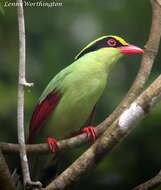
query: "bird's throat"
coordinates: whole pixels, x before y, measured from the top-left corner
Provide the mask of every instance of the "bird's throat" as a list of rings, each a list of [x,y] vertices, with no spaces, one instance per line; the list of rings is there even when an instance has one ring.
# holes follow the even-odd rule
[[[92,52],[87,55],[87,59],[89,59],[92,65],[93,64],[99,64],[101,68],[102,67],[108,72],[110,72],[113,67],[123,55],[123,54],[119,52],[116,48],[104,48],[100,49],[94,52]]]

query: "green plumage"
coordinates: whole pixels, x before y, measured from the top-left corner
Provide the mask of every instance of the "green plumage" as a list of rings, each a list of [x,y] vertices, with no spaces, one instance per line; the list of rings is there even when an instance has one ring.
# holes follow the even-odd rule
[[[71,131],[79,130],[87,120],[95,105],[98,100],[102,94],[107,82],[107,78],[110,71],[113,66],[122,55],[118,50],[119,49],[106,47],[86,54],[77,60],[72,64],[57,74],[50,82],[47,87],[42,94],[40,98],[40,102],[45,99],[50,92],[55,88],[59,90],[62,95],[62,97],[59,102],[57,106],[51,115],[49,120],[45,126],[43,136],[47,137],[48,136],[52,136],[59,139],[62,137],[69,135]]]
[[[144,51],[140,48],[136,46],[131,45],[126,42],[120,37],[110,35],[112,36],[104,36],[95,40],[86,46],[76,57],[76,61],[64,69],[55,76],[50,82],[42,94],[36,107],[30,122],[30,126],[28,142],[31,143],[36,141],[39,142],[45,142],[48,137],[56,138],[57,140],[68,136],[74,131],[78,131],[85,123],[89,118],[92,112],[92,111],[103,92],[108,80],[108,76],[115,63],[125,54],[130,54],[143,53]],[[40,161],[38,157],[35,163],[40,163],[40,165],[32,164],[32,173],[36,172],[35,165],[40,170],[46,166],[50,165],[49,169],[53,167],[53,157],[52,159],[46,156]],[[54,151],[57,142],[54,139],[48,138],[48,142],[50,150]],[[53,176],[53,172],[46,171],[43,181],[49,180],[49,178]],[[88,137],[89,132],[93,140],[95,140],[95,131],[85,131]],[[45,172],[38,172],[35,176],[39,175]],[[91,127],[87,127],[89,130],[95,130]],[[46,180],[46,174],[52,176],[48,176]]]

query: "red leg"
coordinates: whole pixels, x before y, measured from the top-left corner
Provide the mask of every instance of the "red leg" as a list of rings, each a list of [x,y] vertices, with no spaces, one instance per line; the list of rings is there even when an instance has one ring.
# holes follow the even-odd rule
[[[86,127],[81,130],[81,133],[86,133],[88,139],[92,141],[93,143],[96,139],[96,131],[94,127],[92,126],[88,126]]]
[[[48,136],[47,140],[49,147],[49,148],[52,153],[56,151],[56,149],[60,149],[60,146],[57,140],[53,138],[49,137]]]

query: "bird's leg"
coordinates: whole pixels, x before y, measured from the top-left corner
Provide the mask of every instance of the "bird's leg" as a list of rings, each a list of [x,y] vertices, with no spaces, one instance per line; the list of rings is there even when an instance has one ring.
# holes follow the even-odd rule
[[[56,149],[60,150],[60,144],[59,143],[56,139],[49,137],[48,136],[47,140],[49,147],[49,148],[52,153],[56,151]]]
[[[88,136],[86,137],[93,142],[96,140],[96,131],[94,127],[92,126],[88,126],[84,128],[80,131],[80,133],[84,133]]]

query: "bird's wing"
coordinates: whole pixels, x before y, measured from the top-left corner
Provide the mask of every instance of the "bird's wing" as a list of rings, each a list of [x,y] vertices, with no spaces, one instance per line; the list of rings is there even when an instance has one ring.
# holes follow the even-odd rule
[[[36,137],[37,134],[41,129],[44,123],[49,117],[51,113],[56,107],[58,103],[61,98],[61,96],[60,92],[56,89],[55,88],[52,92],[47,95],[47,96],[41,103],[37,104],[37,105],[33,113],[30,123],[29,134],[28,143],[32,143]]]
[[[29,136],[27,141],[28,143],[32,143],[35,140],[36,136],[40,131],[43,126],[43,125],[47,120],[58,104],[62,96],[62,95],[61,91],[59,87],[61,83],[65,78],[71,71],[69,70],[64,70],[54,77],[49,84],[42,94],[36,107],[33,113],[30,123],[29,132]]]

